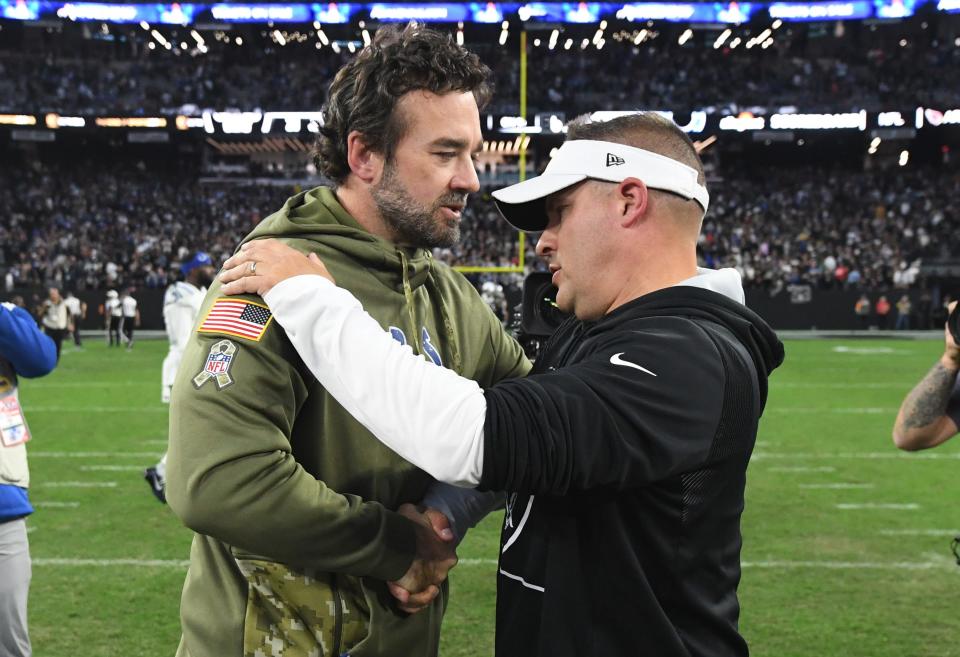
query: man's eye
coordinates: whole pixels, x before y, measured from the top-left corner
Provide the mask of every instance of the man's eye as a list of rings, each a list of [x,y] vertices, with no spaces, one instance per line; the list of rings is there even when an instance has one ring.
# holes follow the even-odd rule
[[[444,159],[451,159],[456,157],[456,152],[448,151],[438,152],[434,154]]]

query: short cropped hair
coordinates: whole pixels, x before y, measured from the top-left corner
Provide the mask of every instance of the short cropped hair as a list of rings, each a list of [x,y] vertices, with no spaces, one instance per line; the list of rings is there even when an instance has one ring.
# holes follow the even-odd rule
[[[449,35],[412,23],[405,27],[389,26],[379,29],[372,42],[338,72],[330,86],[327,101],[322,108],[323,122],[314,150],[314,162],[321,173],[337,184],[342,184],[350,172],[347,156],[347,137],[353,131],[360,131],[368,147],[381,154],[389,161],[405,131],[404,119],[395,111],[398,100],[410,91],[427,91],[438,95],[453,92],[472,92],[481,110],[492,96],[491,71],[475,54],[456,44]]]
[[[692,141],[674,122],[655,112],[640,112],[601,122],[593,122],[588,115],[581,115],[568,124],[567,141],[581,139],[614,142],[650,151],[678,161],[698,171],[698,182],[705,185],[705,175],[702,162]]]

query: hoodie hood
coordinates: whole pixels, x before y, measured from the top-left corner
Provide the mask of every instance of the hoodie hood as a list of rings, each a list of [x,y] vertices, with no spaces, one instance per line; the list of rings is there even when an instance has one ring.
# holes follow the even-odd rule
[[[745,304],[745,295],[742,285],[741,275],[736,269],[726,268],[715,270],[698,267],[696,275],[677,284],[679,286],[688,286],[711,290],[741,304]]]
[[[401,247],[368,232],[343,208],[332,189],[320,186],[298,194],[288,199],[280,210],[266,217],[242,242],[268,238],[280,238],[286,240],[301,240],[317,243],[345,254],[365,268],[385,285],[394,289],[402,276],[413,290],[425,283],[433,265],[432,255],[427,249]]]
[[[784,346],[775,333],[763,319],[740,301],[744,296],[739,273],[732,269],[710,270],[698,269],[698,274],[677,285],[652,292],[621,306],[594,324],[588,333],[606,331],[625,322],[638,318],[658,316],[670,316],[687,317],[715,322],[727,328],[749,352],[756,366],[764,402],[767,394],[767,377],[784,361]]]

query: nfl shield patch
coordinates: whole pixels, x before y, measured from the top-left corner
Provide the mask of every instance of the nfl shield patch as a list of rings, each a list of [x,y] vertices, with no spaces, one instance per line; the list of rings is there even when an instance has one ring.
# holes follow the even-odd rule
[[[216,381],[218,391],[234,383],[229,371],[237,351],[237,347],[229,340],[221,340],[212,346],[205,362],[203,369],[192,379],[196,388],[201,388],[208,380],[212,379]]]

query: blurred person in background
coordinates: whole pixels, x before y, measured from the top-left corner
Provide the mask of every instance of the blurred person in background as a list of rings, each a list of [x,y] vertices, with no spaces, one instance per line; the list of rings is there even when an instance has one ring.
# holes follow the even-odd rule
[[[69,315],[68,306],[60,294],[59,289],[51,286],[48,291],[48,297],[41,305],[40,312],[43,331],[52,338],[56,347],[56,358],[59,360],[63,340],[67,332],[69,323]]]
[[[912,310],[912,302],[907,294],[903,294],[897,302],[896,304],[897,314],[895,326],[895,330],[910,330],[910,317]]]
[[[140,325],[140,314],[137,300],[133,297],[134,287],[126,288],[124,295],[120,300],[121,311],[122,315],[121,320],[121,332],[128,351],[132,350],[134,341],[134,328]]]
[[[885,295],[881,295],[878,299],[875,306],[875,311],[877,318],[877,325],[880,330],[885,330],[887,327],[888,318],[891,310],[891,304]]]
[[[57,361],[57,347],[51,337],[42,333],[31,315],[23,308],[11,303],[2,303],[0,307],[0,655],[7,657],[30,657],[31,647],[27,625],[27,602],[32,570],[25,518],[34,512],[28,497],[29,475],[25,444],[32,436],[20,406],[18,392],[18,377],[32,378],[42,376],[53,370]]]
[[[72,291],[67,291],[65,299],[69,317],[68,330],[72,335],[76,348],[82,348],[82,343],[80,335],[80,322],[85,319],[87,311],[87,303],[76,297]]]
[[[910,391],[901,404],[893,430],[893,441],[898,448],[907,451],[927,449],[942,444],[957,434],[960,426],[960,381],[957,376],[960,369],[960,348],[946,325],[944,331],[944,352],[922,380]],[[958,305],[956,301],[949,303],[948,310],[952,311]]]
[[[169,286],[165,293],[163,303],[163,317],[169,344],[168,353],[163,362],[161,376],[161,401],[166,404],[170,403],[171,391],[183,354],[184,348],[188,342],[207,290],[213,280],[215,273],[212,257],[205,252],[197,251],[190,260],[181,265],[180,270],[184,279]],[[159,501],[165,503],[166,452],[157,464],[145,470],[144,477],[150,486],[152,492]]]
[[[123,313],[119,295],[116,291],[112,289],[107,291],[104,306],[105,328],[108,335],[108,346],[121,346],[121,328]]]

